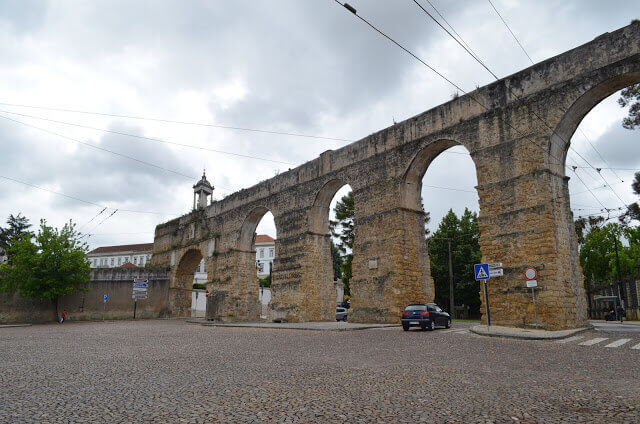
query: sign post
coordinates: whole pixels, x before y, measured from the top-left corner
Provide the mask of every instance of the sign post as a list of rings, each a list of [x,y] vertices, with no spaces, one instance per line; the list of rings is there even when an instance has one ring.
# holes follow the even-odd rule
[[[102,319],[104,322],[104,315],[106,308],[106,304],[109,297],[109,295],[107,294],[103,294],[102,298],[103,300],[103,310]]]
[[[133,317],[134,321],[136,319],[137,301],[139,299],[147,299],[148,279],[138,278],[134,278],[132,296],[134,300],[134,304]]]
[[[482,281],[483,283],[485,309],[487,317],[487,325],[489,328],[491,324],[490,319],[490,311],[489,307],[487,281],[490,277],[489,263],[483,263],[481,264],[474,264],[474,273],[476,281]]]
[[[537,273],[536,269],[532,267],[525,268],[524,274],[526,281],[527,287],[532,289],[532,297],[534,310],[535,328],[538,329],[537,312],[536,306],[535,291],[535,287],[537,287]]]

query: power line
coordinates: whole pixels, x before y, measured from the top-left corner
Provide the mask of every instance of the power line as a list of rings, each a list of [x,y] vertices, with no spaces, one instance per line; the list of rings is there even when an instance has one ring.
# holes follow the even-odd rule
[[[476,54],[471,52],[462,42],[455,37],[432,15],[416,0],[412,1],[426,14],[439,26],[452,38],[470,55],[496,79],[499,79],[496,74],[487,67],[479,58]],[[439,13],[435,7],[429,2],[429,3],[434,10]]]
[[[129,133],[106,129],[93,127],[80,124],[72,123],[41,117],[2,110],[0,110],[0,113],[6,113],[20,116],[35,119],[81,128],[97,131],[125,136],[144,140],[169,144],[178,146],[224,154],[252,159],[288,165],[295,165],[295,164],[288,162],[270,159],[249,155],[225,151],[198,146],[175,142],[162,139],[137,135]]]
[[[565,144],[569,145],[569,149],[573,151],[577,155],[591,167],[596,170],[605,183],[605,184],[609,186],[614,195],[619,199],[622,204],[626,206],[626,204],[622,198],[618,194],[609,184],[601,173],[599,169],[595,167],[575,149],[571,146],[569,142],[558,135],[553,128],[546,123],[546,121],[542,121],[553,131],[553,134],[557,135]],[[489,3],[500,18],[515,40],[527,57],[528,57],[532,64],[535,64],[531,58],[525,49],[501,15],[491,1],[492,0],[488,0]],[[581,128],[580,130],[591,146],[606,164],[606,162],[602,156],[591,142],[586,136]],[[542,120],[535,111],[531,111],[535,116]],[[513,93],[510,88],[509,87],[509,91]]]
[[[412,1],[452,38],[471,56],[488,71],[489,71],[496,80],[499,80],[496,74],[489,69],[477,55],[473,53],[468,49],[432,15],[416,0]],[[594,169],[607,185],[608,183],[604,177],[600,172],[600,170],[595,167],[566,141],[560,137],[559,138],[564,142],[569,145],[569,148],[585,162]],[[532,109],[532,113],[551,130],[553,134],[558,135],[552,127],[541,117],[534,111]],[[615,195],[623,205],[627,205],[625,203],[615,190],[611,186],[611,189]],[[510,87],[507,87],[510,93],[519,100],[521,100],[520,96],[513,92]],[[436,8],[430,3],[433,8],[438,12]]]
[[[182,173],[178,171],[176,171],[148,162],[117,152],[84,142],[75,138],[61,134],[14,119],[8,117],[0,114],[0,118],[1,118],[47,133],[75,142],[88,147],[110,153],[114,155],[120,156],[145,165],[159,169],[187,178],[192,181],[197,179],[197,178]]]
[[[522,50],[525,54],[532,64],[534,64],[534,62],[524,48],[518,39],[504,19],[490,0],[488,0],[489,3],[502,21],[513,37]]]
[[[478,104],[487,111],[491,110],[472,95],[464,90],[413,53],[376,27],[364,18],[357,14],[357,10],[347,3],[342,4],[338,0],[334,0],[334,2],[342,6],[367,25],[388,40],[424,65],[453,86]],[[504,119],[503,123],[508,126],[521,136],[524,136],[521,132]],[[532,112],[535,116],[557,135],[554,129],[547,124],[542,118],[533,111]],[[557,164],[562,166],[562,161],[550,152],[548,152],[551,157],[558,161]],[[530,140],[530,142],[544,150],[546,150],[545,146],[537,144],[534,140]],[[519,100],[521,99],[509,88],[510,92]],[[588,188],[578,175],[578,178],[585,186],[588,190]],[[568,144],[563,138],[558,135],[558,137],[568,145]],[[592,193],[596,199],[600,204],[600,200]]]
[[[357,140],[340,138],[328,137],[305,134],[276,131],[259,129],[244,127],[227,126],[223,125],[194,122],[155,118],[116,114],[69,109],[50,107],[0,102],[0,105],[26,108],[30,108],[70,113],[84,114],[100,116],[104,116],[128,119],[150,121],[176,124],[197,126],[253,132],[306,138],[328,140],[346,142],[353,142]]]
[[[21,184],[47,192],[60,196],[64,197],[87,204],[101,208],[114,209],[110,207],[99,204],[86,200],[55,191],[48,189],[26,182],[13,178],[1,175],[0,174],[0,178],[1,178],[17,183]],[[182,214],[168,213],[164,213],[147,211],[143,211],[126,209],[119,209],[120,212],[136,213],[141,214],[151,214],[167,216],[179,216]]]
[[[92,221],[108,209],[106,208],[108,207],[104,207],[99,213],[94,216],[87,222],[79,227],[78,226],[78,230],[92,222]]]

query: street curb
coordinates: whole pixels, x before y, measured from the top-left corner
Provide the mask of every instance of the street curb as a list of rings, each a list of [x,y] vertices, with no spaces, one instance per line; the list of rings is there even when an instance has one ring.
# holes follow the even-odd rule
[[[468,330],[475,334],[488,337],[497,337],[518,339],[525,340],[554,340],[563,339],[591,329],[593,327],[586,327],[574,329],[557,331],[535,330],[530,330],[507,327],[493,326],[489,331],[485,325],[470,327]]]
[[[280,324],[276,323],[258,323],[254,324],[248,323],[227,323],[205,322],[206,323],[199,322],[187,321],[193,323],[197,323],[203,326],[212,327],[252,328],[262,329],[291,330],[318,331],[354,331],[370,329],[400,327],[400,324],[372,324],[368,325],[366,324],[356,327],[345,327],[325,328],[305,326],[292,326],[285,323]]]
[[[33,325],[31,324],[2,324],[4,325],[0,325],[0,328],[4,328],[21,327],[29,327]]]

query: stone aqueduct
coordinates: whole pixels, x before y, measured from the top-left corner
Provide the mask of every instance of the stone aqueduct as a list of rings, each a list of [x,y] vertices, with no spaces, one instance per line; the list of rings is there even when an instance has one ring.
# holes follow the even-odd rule
[[[318,158],[184,216],[156,227],[152,265],[171,266],[170,310],[174,316],[186,316],[190,306],[189,290],[197,264],[204,256],[209,274],[208,288],[220,298],[218,319],[230,321],[248,321],[260,318],[252,244],[256,226],[267,210],[273,213],[278,234],[269,318],[293,321],[334,320],[335,306],[328,227],[329,204],[336,191],[347,183],[353,188],[355,203],[355,237],[350,322],[397,322],[404,306],[410,302],[431,301],[434,296],[420,202],[421,180],[432,160],[448,147],[461,144],[469,151],[476,167],[480,210],[481,249],[484,262],[503,262],[505,276],[490,280],[489,293],[492,323],[519,326],[533,321],[533,310],[521,271],[531,265],[539,270],[538,319],[548,329],[578,327],[586,324],[586,302],[569,199],[565,160],[571,137],[584,116],[600,101],[623,87],[640,82],[640,24],[635,23],[611,33],[603,34],[590,42],[469,93],[335,151],[325,151]]]

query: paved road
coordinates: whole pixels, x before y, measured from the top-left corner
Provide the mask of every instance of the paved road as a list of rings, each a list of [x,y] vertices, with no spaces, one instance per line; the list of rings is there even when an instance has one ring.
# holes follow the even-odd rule
[[[634,333],[640,335],[640,322],[634,321],[624,321],[623,323],[608,321],[589,321],[595,328],[597,330],[608,332],[615,332]]]
[[[630,347],[640,342],[640,337],[594,331],[580,334],[585,338],[565,343],[487,338],[470,333],[462,323],[449,330],[403,332],[399,327],[345,332],[206,327],[175,320],[130,322],[71,323],[0,329],[0,423],[162,422],[281,423],[380,423],[413,422],[460,423],[555,422],[638,423],[640,416],[640,351]],[[618,347],[605,347],[620,338],[634,339]],[[580,342],[605,337],[609,340],[583,346]]]

